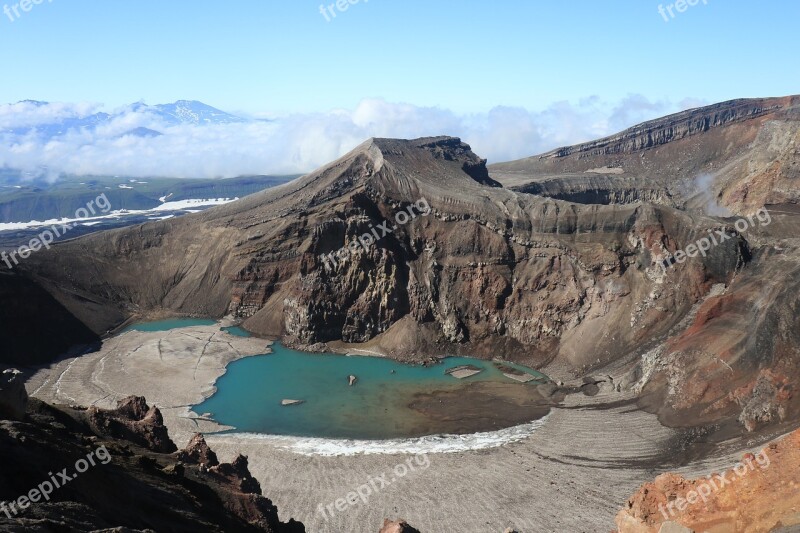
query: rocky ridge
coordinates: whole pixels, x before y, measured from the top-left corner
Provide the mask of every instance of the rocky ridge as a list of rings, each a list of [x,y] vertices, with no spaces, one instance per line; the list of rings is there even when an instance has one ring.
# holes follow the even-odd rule
[[[800,172],[800,96],[778,98],[740,99],[689,110],[641,124],[606,138],[569,147],[563,147],[541,155],[490,166],[490,175],[505,186],[525,192],[583,203],[626,203],[644,201],[700,211],[710,214],[747,214],[764,205],[796,205],[800,199],[797,184]]]

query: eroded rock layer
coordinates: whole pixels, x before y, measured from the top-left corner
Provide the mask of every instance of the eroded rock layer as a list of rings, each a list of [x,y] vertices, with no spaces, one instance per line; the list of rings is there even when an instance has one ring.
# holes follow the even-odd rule
[[[525,192],[582,203],[627,203],[641,201],[697,209],[710,214],[747,213],[764,205],[797,205],[800,195],[797,184],[800,177],[800,96],[735,100],[686,111],[638,125],[612,136],[583,144],[562,148],[537,156],[491,166],[491,176],[504,185]]]

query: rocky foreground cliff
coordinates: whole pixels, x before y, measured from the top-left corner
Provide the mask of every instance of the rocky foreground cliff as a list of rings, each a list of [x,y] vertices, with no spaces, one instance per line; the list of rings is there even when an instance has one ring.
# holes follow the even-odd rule
[[[14,401],[0,396],[0,450],[4,465],[0,472],[0,528],[4,531],[95,531],[123,527],[128,531],[193,531],[299,533],[305,531],[304,525],[292,520],[280,522],[276,507],[262,495],[260,485],[249,473],[247,458],[239,456],[230,464],[220,464],[199,435],[181,452],[170,439],[157,408],[148,406],[144,398],[131,397],[121,402],[118,409],[110,411],[49,405],[35,399]],[[12,404],[24,409],[13,417],[7,415]]]

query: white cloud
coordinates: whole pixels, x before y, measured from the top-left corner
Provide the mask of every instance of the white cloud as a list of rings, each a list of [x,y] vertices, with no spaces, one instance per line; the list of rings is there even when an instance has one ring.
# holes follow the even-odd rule
[[[101,106],[93,103],[50,103],[42,105],[32,101],[25,101],[12,104],[0,105],[0,129],[6,129],[44,124],[72,118],[82,118],[94,113]]]
[[[558,102],[537,113],[522,108],[498,106],[483,114],[458,115],[446,109],[388,102],[380,99],[365,99],[354,110],[335,110],[325,113],[288,115],[269,122],[255,121],[241,124],[167,126],[152,113],[126,108],[115,113],[113,120],[94,129],[72,130],[51,140],[45,140],[34,134],[23,136],[4,134],[0,139],[0,166],[53,176],[60,173],[127,176],[226,177],[249,174],[304,173],[334,160],[370,137],[412,138],[436,135],[456,135],[470,144],[476,153],[495,162],[530,156],[558,147],[592,139],[618,131],[643,120],[680,110],[689,103],[651,102],[640,95],[632,95],[615,105],[605,103],[595,96],[576,103]],[[0,129],[46,124],[65,119],[85,117],[99,109],[95,104],[51,104],[40,106],[29,103],[0,106]],[[161,132],[163,136],[142,138],[123,134],[140,126]]]

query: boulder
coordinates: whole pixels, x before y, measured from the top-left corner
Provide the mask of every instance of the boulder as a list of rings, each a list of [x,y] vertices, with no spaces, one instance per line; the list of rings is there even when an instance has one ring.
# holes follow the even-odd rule
[[[5,420],[14,420],[19,421],[24,418],[28,401],[28,397],[21,374],[18,370],[12,369],[4,370],[0,377],[0,419]]]
[[[421,533],[416,529],[409,525],[405,520],[391,521],[389,519],[385,519],[383,526],[379,533]]]

